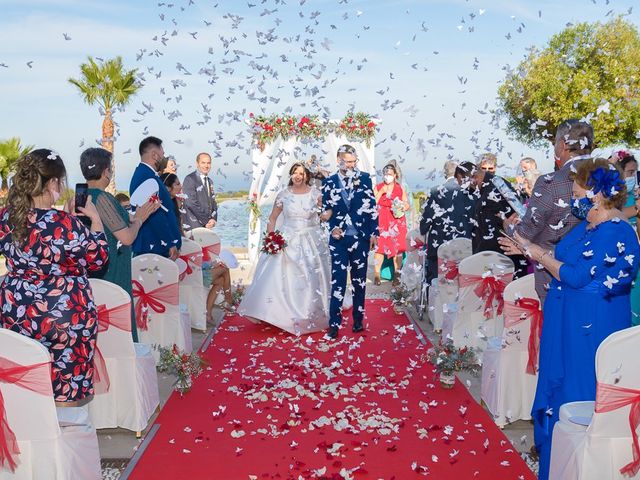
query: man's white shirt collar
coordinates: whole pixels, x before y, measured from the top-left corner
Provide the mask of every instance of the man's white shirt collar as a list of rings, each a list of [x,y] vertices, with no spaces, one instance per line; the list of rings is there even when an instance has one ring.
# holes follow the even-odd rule
[[[140,163],[146,166],[153,171],[153,173],[157,176],[158,176],[158,172],[152,167],[148,164],[143,162]]]

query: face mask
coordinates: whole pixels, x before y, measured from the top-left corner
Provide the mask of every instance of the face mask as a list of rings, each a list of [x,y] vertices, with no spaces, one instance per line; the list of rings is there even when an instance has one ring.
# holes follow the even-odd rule
[[[635,174],[634,176],[625,178],[625,182],[627,189],[627,193],[631,193],[635,190],[637,183],[637,178]]]
[[[590,199],[584,197],[579,199],[575,198],[572,201],[571,209],[571,213],[577,218],[581,220],[585,220],[589,212],[593,206],[593,204]]]
[[[395,179],[394,175],[384,175],[384,182],[385,184],[389,184],[393,183]]]

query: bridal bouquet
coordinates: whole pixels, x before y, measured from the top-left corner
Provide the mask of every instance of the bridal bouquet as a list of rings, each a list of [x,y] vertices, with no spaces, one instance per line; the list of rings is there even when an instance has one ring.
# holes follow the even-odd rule
[[[405,214],[405,210],[404,203],[401,199],[397,197],[393,199],[391,208],[392,210],[393,217],[397,219],[402,218]]]
[[[277,230],[275,230],[266,234],[263,239],[261,251],[269,255],[275,255],[281,252],[287,246],[287,242],[281,232]]]
[[[206,363],[196,352],[189,354],[182,353],[174,343],[173,348],[159,346],[157,347],[160,354],[160,359],[157,367],[159,371],[176,375],[177,379],[174,386],[175,391],[179,392],[181,395],[188,392],[192,388],[193,379],[198,377],[201,374]]]

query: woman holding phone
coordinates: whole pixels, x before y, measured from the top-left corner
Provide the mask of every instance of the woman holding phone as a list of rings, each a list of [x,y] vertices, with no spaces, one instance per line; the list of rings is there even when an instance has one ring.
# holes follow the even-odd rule
[[[8,272],[0,285],[0,296],[2,303],[0,318],[3,327],[37,340],[49,350],[51,357],[51,378],[54,397],[59,406],[74,406],[93,395],[93,359],[97,330],[97,313],[87,275],[91,270],[99,270],[108,260],[108,245],[100,217],[90,197],[79,211],[90,220],[90,227],[84,226],[76,216],[54,208],[65,185],[66,171],[63,161],[58,154],[48,149],[37,149],[18,160],[7,199],[7,206],[0,211],[0,251],[5,257]]]
[[[120,204],[113,195],[105,191],[111,180],[112,172],[112,153],[102,148],[89,148],[82,153],[80,159],[80,165],[82,173],[88,184],[88,194],[92,197],[99,215],[103,223],[109,247],[109,262],[105,271],[95,272],[94,276],[116,284],[125,290],[132,298],[131,269],[131,245],[135,239],[142,224],[148,217],[160,207],[160,203],[154,203],[150,202],[136,209],[135,215],[131,216]],[[132,310],[132,335],[134,343],[138,341],[135,315]]]

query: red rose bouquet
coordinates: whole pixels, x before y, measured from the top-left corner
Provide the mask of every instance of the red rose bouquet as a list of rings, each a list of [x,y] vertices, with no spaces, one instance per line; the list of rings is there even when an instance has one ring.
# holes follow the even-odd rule
[[[281,252],[287,246],[287,242],[281,232],[276,230],[266,234],[263,239],[261,251],[269,255],[275,255]]]

